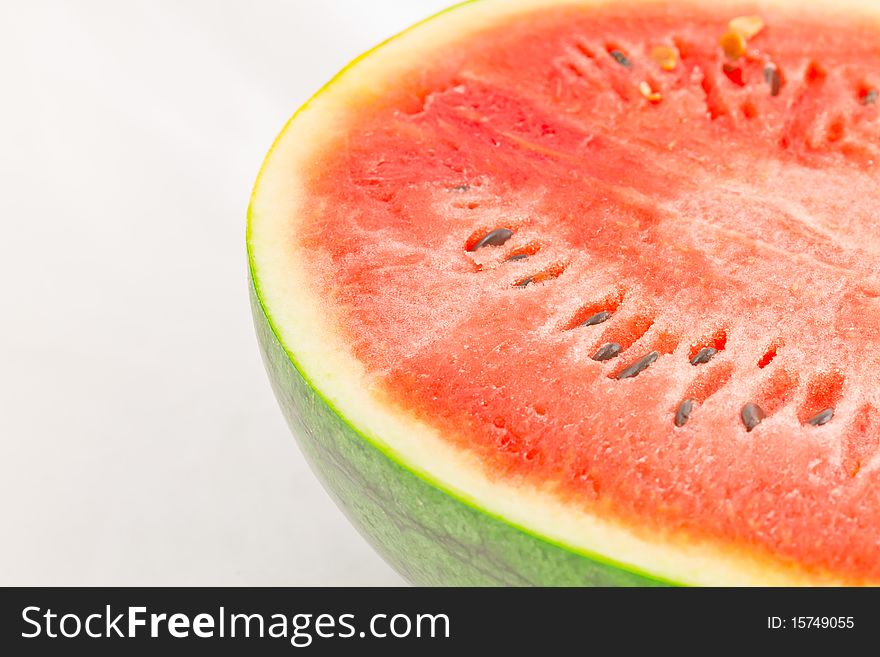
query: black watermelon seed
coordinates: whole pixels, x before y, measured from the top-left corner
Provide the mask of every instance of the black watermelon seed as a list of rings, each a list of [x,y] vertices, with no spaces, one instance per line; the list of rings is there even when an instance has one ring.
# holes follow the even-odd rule
[[[768,85],[770,85],[771,96],[778,96],[781,90],[782,80],[778,69],[776,65],[771,63],[766,65],[764,69],[764,78]]]
[[[822,426],[829,422],[834,416],[834,408],[827,408],[819,413],[808,421],[808,424],[814,426]]]
[[[449,189],[449,191],[458,193],[462,193],[467,192],[471,189],[470,186],[471,185],[464,184],[460,185],[457,185]]]
[[[880,92],[876,89],[870,89],[865,95],[862,100],[863,104],[868,105],[875,104],[880,96]]]
[[[658,359],[660,354],[656,351],[653,351],[620,372],[617,376],[617,380],[622,380],[636,377]]]
[[[598,325],[606,321],[612,317],[611,312],[603,311],[595,314],[581,324],[586,327]]]
[[[592,358],[595,361],[604,362],[612,359],[618,356],[621,350],[621,345],[613,342],[604,345],[596,352]]]
[[[632,63],[629,59],[624,53],[619,50],[612,50],[609,54],[619,64],[624,67],[630,69],[632,68]]]
[[[742,407],[741,414],[741,418],[748,432],[750,432],[761,423],[766,416],[765,412],[757,405],[753,403],[748,403]]]
[[[524,260],[528,258],[530,254],[522,253],[520,254],[516,254],[509,257],[507,259],[508,262]]]
[[[525,288],[526,287],[530,284],[534,282],[534,277],[529,277],[527,278],[522,280],[515,284],[515,287],[521,288]]]
[[[500,246],[506,243],[513,235],[513,231],[506,228],[499,228],[490,232],[469,249],[469,251],[475,251],[486,246]]]
[[[690,360],[691,365],[695,366],[708,363],[718,352],[715,348],[707,347],[700,350],[695,357]]]
[[[694,401],[693,399],[687,399],[682,401],[677,410],[675,416],[675,425],[678,427],[683,427],[687,422],[693,409]]]

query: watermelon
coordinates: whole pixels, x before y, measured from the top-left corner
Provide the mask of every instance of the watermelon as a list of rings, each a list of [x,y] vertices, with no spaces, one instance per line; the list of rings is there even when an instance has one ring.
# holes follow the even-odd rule
[[[479,0],[453,8],[403,33],[352,63],[294,115],[267,156],[250,204],[248,236],[253,311],[264,360],[281,407],[317,475],[374,547],[409,580],[418,584],[599,585],[880,584],[880,175],[880,9],[868,1],[715,3],[573,0]]]

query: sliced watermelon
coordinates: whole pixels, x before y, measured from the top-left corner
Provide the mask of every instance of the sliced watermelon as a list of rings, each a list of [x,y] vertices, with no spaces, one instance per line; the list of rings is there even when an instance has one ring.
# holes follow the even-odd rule
[[[453,584],[857,584],[880,583],[880,98],[880,10],[869,2],[813,3],[809,11],[788,1],[706,5],[677,2],[520,1],[479,0],[453,9],[417,26],[356,61],[294,116],[267,157],[251,203],[248,240],[258,333],[277,396],[314,468],[367,537],[406,576],[418,583]]]

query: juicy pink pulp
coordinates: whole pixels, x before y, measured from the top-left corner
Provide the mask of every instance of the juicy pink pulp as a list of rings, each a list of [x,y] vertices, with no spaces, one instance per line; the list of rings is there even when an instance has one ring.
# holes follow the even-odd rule
[[[438,53],[393,87],[382,102],[364,107],[358,121],[316,162],[309,185],[311,212],[300,234],[310,274],[344,318],[342,330],[383,394],[440,429],[448,440],[478,455],[494,478],[547,485],[566,499],[653,533],[674,530],[854,581],[880,581],[880,186],[880,120],[873,90],[880,87],[880,30],[846,22],[764,12],[765,29],[748,41],[745,55],[731,59],[718,44],[736,13],[707,12],[680,5],[548,9],[510,21]],[[515,233],[505,244],[468,251],[487,232],[504,227]],[[660,357],[635,378],[617,380],[620,371],[654,350]],[[740,415],[745,403],[757,404],[767,417],[749,433]],[[666,71],[651,54],[658,45],[675,51],[675,67]],[[620,356],[603,363],[591,359],[600,346],[620,343]],[[689,421],[677,428],[675,412],[683,400],[694,399]],[[689,360],[708,345],[720,351],[709,363],[694,366]],[[579,326],[600,310],[612,313],[604,324]],[[808,421],[828,407],[834,418],[822,427]]]

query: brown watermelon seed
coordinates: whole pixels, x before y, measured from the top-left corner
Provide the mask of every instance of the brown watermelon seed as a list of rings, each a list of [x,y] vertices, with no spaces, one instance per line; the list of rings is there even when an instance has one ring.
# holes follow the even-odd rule
[[[691,365],[695,366],[708,363],[718,352],[717,348],[707,347],[700,350],[690,361]]]
[[[528,258],[530,254],[524,253],[515,254],[508,257],[506,261],[509,262],[524,260]]]
[[[828,423],[834,416],[834,408],[827,408],[819,413],[809,420],[808,419],[808,424],[814,426],[822,426]]]
[[[765,67],[763,72],[765,80],[770,87],[771,95],[772,97],[778,96],[781,90],[782,82],[778,67],[772,63],[768,63]]]
[[[765,412],[757,405],[753,403],[746,403],[741,410],[741,418],[748,432],[750,432],[759,425],[766,416]]]
[[[618,343],[611,342],[613,343],[607,343],[601,347],[599,349],[592,358],[595,361],[602,362],[610,360],[618,356],[621,350],[621,345]]]
[[[870,89],[863,97],[861,102],[865,105],[869,105],[876,104],[878,100],[878,96],[880,96],[880,92],[876,89]]]
[[[449,191],[458,193],[462,193],[470,191],[470,185],[464,184],[461,185],[457,185],[449,189]]]
[[[470,248],[469,251],[474,251],[487,246],[501,246],[507,242],[514,234],[510,229],[504,228],[501,228],[491,231]]]
[[[660,355],[658,351],[653,351],[620,372],[617,376],[617,380],[622,380],[636,377],[658,359]]]
[[[693,399],[684,399],[679,406],[675,415],[675,425],[678,427],[683,427],[687,422],[693,409],[694,401]]]
[[[626,55],[621,51],[616,49],[609,52],[610,56],[615,59],[616,62],[622,66],[630,70],[633,66],[632,63]]]
[[[606,311],[601,312],[597,313],[590,317],[580,325],[586,327],[598,325],[606,321],[611,318],[612,314]]]

